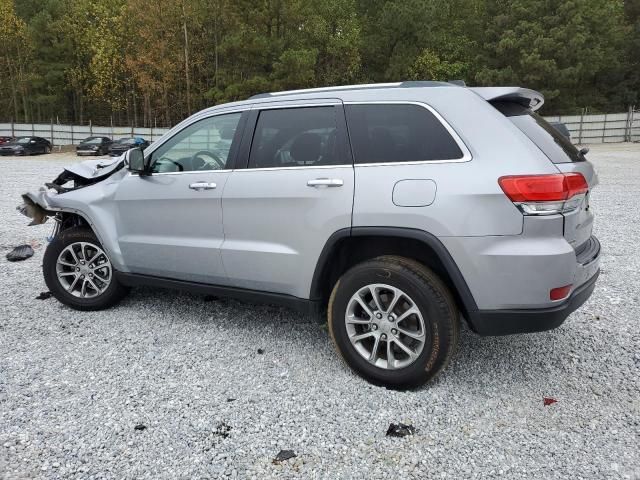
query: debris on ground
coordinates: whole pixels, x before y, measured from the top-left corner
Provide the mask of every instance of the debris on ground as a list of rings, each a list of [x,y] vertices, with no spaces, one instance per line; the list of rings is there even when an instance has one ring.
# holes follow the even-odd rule
[[[543,402],[544,406],[548,406],[558,402],[557,400],[551,397],[543,397]]]
[[[264,354],[265,350],[260,348],[257,351],[258,354]]]
[[[135,424],[134,430],[139,431],[143,431],[147,429],[147,426],[143,424],[137,424],[136,426]]]
[[[276,456],[273,460],[272,463],[277,464],[292,458],[295,458],[296,456],[295,452],[292,450],[281,450]]]
[[[38,296],[34,297],[39,300],[44,300],[49,299],[52,295],[52,293],[48,291],[46,292],[41,292]]]
[[[26,245],[21,245],[16,247],[10,252],[6,255],[7,261],[13,262],[25,260],[29,258],[34,255],[34,250],[30,245],[24,244]]]
[[[236,400],[236,398],[227,398],[227,402],[232,402]]]
[[[387,429],[386,436],[397,437],[404,437],[410,435],[414,435],[416,431],[415,427],[401,423],[395,424],[391,423]]]
[[[230,432],[232,428],[232,427],[228,425],[224,422],[220,422],[216,427],[213,433],[215,435],[223,438],[227,438],[230,436]]]

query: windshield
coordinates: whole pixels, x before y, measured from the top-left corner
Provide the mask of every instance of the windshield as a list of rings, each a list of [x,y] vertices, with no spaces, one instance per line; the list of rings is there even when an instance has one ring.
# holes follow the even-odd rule
[[[82,141],[82,143],[87,144],[98,144],[102,143],[102,138],[100,137],[90,137]]]
[[[512,102],[493,102],[492,105],[503,114],[517,127],[554,163],[565,163],[576,162],[585,160],[584,156],[580,154],[578,149],[572,144],[570,140],[551,125],[541,116],[527,108],[519,104]]]
[[[15,143],[22,144],[27,144],[30,142],[31,138],[32,137],[20,137],[15,140]]]
[[[131,144],[135,143],[135,139],[133,138],[122,138],[116,141],[118,142],[115,143],[124,144]]]

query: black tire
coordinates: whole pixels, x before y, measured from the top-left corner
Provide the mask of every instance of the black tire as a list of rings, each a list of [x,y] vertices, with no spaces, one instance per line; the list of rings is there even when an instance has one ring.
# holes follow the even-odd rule
[[[74,309],[86,311],[103,310],[115,305],[128,293],[129,289],[118,282],[113,268],[111,274],[111,280],[107,288],[99,295],[89,298],[76,297],[67,291],[60,282],[56,270],[56,266],[59,255],[68,245],[77,242],[86,242],[103,248],[95,235],[90,229],[78,227],[62,231],[48,246],[45,252],[43,262],[43,270],[45,282],[49,290],[58,301]]]
[[[459,314],[454,299],[446,286],[435,273],[421,263],[408,258],[393,256],[382,256],[354,266],[343,275],[334,286],[328,305],[328,324],[330,333],[337,350],[349,367],[371,383],[395,389],[405,389],[419,387],[432,379],[447,366],[457,347],[459,332]],[[381,368],[370,363],[358,352],[349,339],[345,318],[349,302],[352,296],[366,285],[381,283],[400,289],[408,295],[415,304],[424,320],[425,341],[422,351],[412,363],[402,368],[392,369]]]

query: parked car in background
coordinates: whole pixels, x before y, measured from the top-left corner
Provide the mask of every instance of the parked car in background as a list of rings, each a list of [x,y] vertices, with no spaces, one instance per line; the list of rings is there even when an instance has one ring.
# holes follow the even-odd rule
[[[112,156],[119,156],[127,151],[132,148],[139,148],[146,149],[151,143],[145,139],[141,137],[127,137],[116,140],[110,145],[109,154]]]
[[[0,136],[0,145],[1,145],[14,140],[14,137],[8,136]]]
[[[41,137],[29,136],[19,137],[11,141],[4,143],[0,146],[0,155],[6,156],[7,155],[29,155],[41,153],[50,153],[52,149],[52,145],[51,142]]]
[[[76,148],[77,155],[104,155],[109,153],[110,147],[112,143],[111,139],[107,137],[88,137],[81,142]]]
[[[568,128],[564,123],[560,122],[549,122],[549,124],[553,127],[565,137],[570,140],[571,140],[571,136],[570,132]]]

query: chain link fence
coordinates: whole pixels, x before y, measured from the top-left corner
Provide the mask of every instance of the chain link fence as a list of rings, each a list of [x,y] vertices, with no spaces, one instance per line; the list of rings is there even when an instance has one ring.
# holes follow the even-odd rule
[[[634,106],[630,106],[627,112],[618,113],[596,114],[589,114],[587,108],[583,109],[580,115],[558,116],[553,116],[545,117],[548,121],[564,123],[567,127],[571,134],[572,141],[577,144],[612,143],[640,141],[640,110]]]

